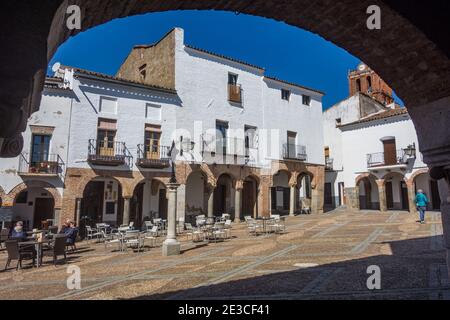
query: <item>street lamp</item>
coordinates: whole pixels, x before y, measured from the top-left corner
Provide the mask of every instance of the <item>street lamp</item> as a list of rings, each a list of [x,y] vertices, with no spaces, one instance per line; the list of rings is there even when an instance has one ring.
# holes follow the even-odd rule
[[[404,150],[406,155],[411,158],[416,158],[416,146],[414,142],[412,145],[410,145]]]

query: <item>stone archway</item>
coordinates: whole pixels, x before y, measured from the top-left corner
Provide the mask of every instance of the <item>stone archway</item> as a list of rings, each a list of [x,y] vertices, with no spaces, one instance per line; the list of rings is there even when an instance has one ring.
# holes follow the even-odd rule
[[[33,180],[34,181],[26,181],[20,184],[15,187],[8,193],[7,197],[12,205],[19,194],[27,189],[34,188],[41,188],[51,194],[55,202],[55,210],[60,210],[62,205],[62,198],[59,192],[56,187],[46,182]]]

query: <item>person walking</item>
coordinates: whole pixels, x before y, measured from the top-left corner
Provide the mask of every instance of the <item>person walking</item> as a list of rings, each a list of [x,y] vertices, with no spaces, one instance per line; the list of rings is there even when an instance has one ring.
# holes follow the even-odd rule
[[[419,223],[423,224],[425,223],[425,214],[427,209],[428,199],[424,193],[423,190],[418,190],[415,201],[416,201],[416,205],[419,212],[419,216],[420,220],[417,222],[421,222]]]

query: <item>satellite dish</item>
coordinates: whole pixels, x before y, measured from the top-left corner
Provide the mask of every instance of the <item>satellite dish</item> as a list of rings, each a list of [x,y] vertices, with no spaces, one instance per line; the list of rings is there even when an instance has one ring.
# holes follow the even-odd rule
[[[61,65],[59,62],[58,62],[54,64],[52,68],[52,71],[56,73],[60,69]]]

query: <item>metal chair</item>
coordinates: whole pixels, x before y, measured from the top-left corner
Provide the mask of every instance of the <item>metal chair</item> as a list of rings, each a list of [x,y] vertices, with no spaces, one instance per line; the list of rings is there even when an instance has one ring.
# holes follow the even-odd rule
[[[31,250],[20,250],[19,246],[19,242],[16,240],[8,240],[6,241],[5,242],[6,248],[8,255],[7,262],[4,270],[7,270],[12,260],[17,260],[18,262],[17,263],[16,270],[18,270],[23,267],[22,266],[22,261],[26,259],[30,259],[33,261],[33,265],[35,264],[36,254],[36,252]]]
[[[9,230],[7,229],[2,229],[0,232],[0,248],[1,248],[3,243],[7,241],[9,238]]]
[[[94,239],[92,238],[97,238],[98,240],[101,235],[103,234],[96,229],[89,226],[86,226],[86,236],[88,241]]]
[[[67,236],[65,235],[56,235],[53,242],[52,246],[47,250],[43,251],[43,256],[52,256],[53,258],[53,264],[56,265],[57,260],[58,256],[64,256],[64,262],[65,264],[67,259],[66,250],[66,244]]]

